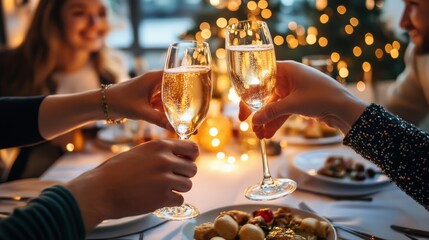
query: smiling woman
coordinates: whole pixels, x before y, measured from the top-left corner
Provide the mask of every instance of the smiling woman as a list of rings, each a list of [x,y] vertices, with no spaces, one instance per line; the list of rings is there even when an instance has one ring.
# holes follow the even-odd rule
[[[129,78],[127,66],[122,56],[105,46],[105,38],[109,29],[107,18],[107,9],[102,0],[40,0],[36,9],[24,40],[17,48],[4,50],[0,54],[0,96],[24,96],[71,93],[98,88],[102,84],[116,83]],[[23,148],[9,175],[9,180],[27,177],[36,177],[44,171],[46,167],[28,169],[30,165],[39,166],[43,165],[42,160],[48,159],[46,165],[49,166],[65,149],[66,144],[72,141],[73,133],[40,146]],[[36,156],[49,156],[42,159]],[[33,160],[36,164],[30,164]]]

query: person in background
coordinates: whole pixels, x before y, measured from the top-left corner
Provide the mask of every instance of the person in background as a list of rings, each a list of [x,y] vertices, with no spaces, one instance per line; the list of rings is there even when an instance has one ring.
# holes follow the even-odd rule
[[[379,105],[366,103],[350,93],[347,89],[332,78],[308,66],[292,61],[278,61],[277,66],[277,79],[275,89],[272,97],[267,105],[255,113],[252,120],[253,128],[258,138],[271,138],[291,114],[299,114],[316,118],[332,127],[338,128],[345,136],[343,144],[352,148],[359,154],[378,165],[387,176],[400,188],[407,194],[429,211],[429,133],[422,131],[413,125],[390,113]],[[250,109],[241,101],[239,117],[243,122],[251,113]]]
[[[0,96],[24,96],[72,93],[98,88],[100,83],[107,84],[117,83],[129,78],[128,68],[121,54],[105,46],[105,38],[109,28],[107,18],[107,9],[102,0],[40,0],[26,35],[22,43],[16,48],[3,50],[0,54]],[[18,156],[9,172],[8,180],[31,177],[39,177],[66,149],[66,144],[73,141],[76,136],[82,136],[80,130],[76,131],[36,146],[21,148]]]
[[[427,19],[427,14],[429,11],[429,2],[426,0],[404,0],[405,6],[400,22],[400,26],[408,32],[411,41],[406,51],[404,59],[405,65],[405,69],[398,77],[393,85],[389,88],[386,103],[383,105],[391,112],[398,115],[405,120],[418,126],[420,126],[427,116],[429,112],[429,71],[427,66],[429,65],[429,22]]]
[[[183,203],[183,196],[179,193],[189,191],[192,186],[191,178],[196,174],[197,169],[195,160],[199,154],[198,146],[189,140],[167,139],[148,142],[137,146],[130,150],[113,157],[94,169],[87,172],[63,185],[55,185],[44,190],[39,197],[33,199],[25,206],[17,209],[8,217],[0,220],[0,239],[35,239],[52,240],[85,239],[85,234],[106,219],[112,219],[148,213],[165,206],[176,206]],[[111,123],[125,117],[132,119],[143,119],[164,128],[172,129],[161,109],[159,90],[163,71],[148,72],[141,76],[106,89],[104,88],[75,94],[28,97],[0,97],[0,112],[4,113],[0,119],[0,148],[34,143],[50,139],[89,122],[104,119]]]

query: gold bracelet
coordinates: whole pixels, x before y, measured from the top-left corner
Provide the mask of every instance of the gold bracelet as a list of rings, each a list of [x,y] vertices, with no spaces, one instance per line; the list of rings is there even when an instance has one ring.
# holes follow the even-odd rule
[[[111,119],[109,115],[109,107],[107,103],[106,96],[106,90],[112,86],[114,85],[112,84],[101,84],[101,100],[102,110],[104,114],[106,123],[109,124],[120,124],[124,122],[125,122],[125,120],[124,118],[118,119]]]

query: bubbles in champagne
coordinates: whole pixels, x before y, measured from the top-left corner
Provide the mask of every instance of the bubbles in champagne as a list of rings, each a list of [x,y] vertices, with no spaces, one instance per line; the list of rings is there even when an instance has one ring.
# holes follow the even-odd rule
[[[211,69],[206,66],[186,66],[182,67],[174,68],[165,71],[163,76],[162,91],[162,99],[165,112],[169,121],[175,129],[178,135],[182,137],[188,137],[196,130],[206,116],[208,110],[212,92]]]
[[[241,98],[251,109],[255,111],[261,108],[269,98],[274,88],[276,77],[276,69],[274,48],[272,44],[267,44],[265,45],[252,45],[230,46],[227,47],[228,68],[231,81],[237,93]]]

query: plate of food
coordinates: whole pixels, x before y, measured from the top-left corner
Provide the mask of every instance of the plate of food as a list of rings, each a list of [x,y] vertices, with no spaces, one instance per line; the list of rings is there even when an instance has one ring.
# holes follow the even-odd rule
[[[335,230],[331,223],[324,218],[315,214],[286,206],[263,204],[245,204],[241,205],[235,205],[218,208],[206,212],[184,224],[182,228],[182,239],[187,240],[239,239],[242,240],[264,240],[285,239],[302,239],[333,240],[337,239],[337,235]]]
[[[310,118],[298,115],[292,115],[283,125],[277,132],[272,139],[283,141],[285,141],[289,144],[310,145],[318,145],[338,143],[342,142],[343,136],[339,130],[330,127],[324,123],[320,122],[313,118]]]
[[[300,171],[310,177],[326,182],[340,185],[353,186],[377,186],[389,183],[389,178],[381,172],[381,170],[373,163],[365,159],[349,148],[334,148],[332,149],[322,149],[304,152],[296,156],[293,162],[293,166]]]

